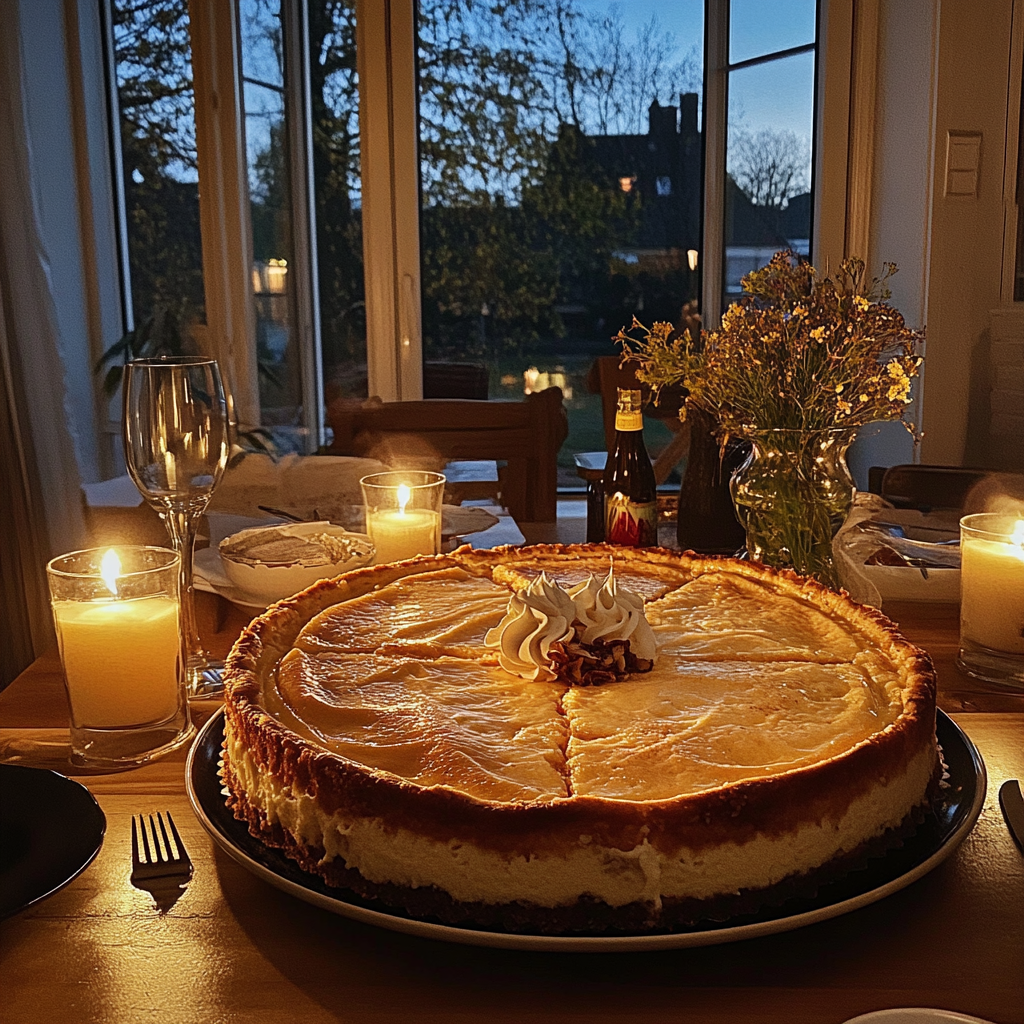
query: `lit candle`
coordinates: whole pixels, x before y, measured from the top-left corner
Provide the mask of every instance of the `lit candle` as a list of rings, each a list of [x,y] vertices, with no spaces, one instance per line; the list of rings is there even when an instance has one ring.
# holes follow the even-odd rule
[[[102,558],[101,575],[112,596],[88,601],[55,599],[52,603],[73,718],[77,725],[88,728],[119,728],[166,721],[175,714],[180,699],[178,670],[180,650],[177,600],[166,594],[125,599],[117,592],[121,563],[113,549]]]
[[[440,550],[441,530],[441,517],[438,512],[428,509],[407,509],[411,494],[410,486],[401,483],[397,488],[397,509],[367,509],[367,532],[376,550],[375,560],[378,564],[410,558],[422,554],[435,554]]]
[[[964,519],[961,544],[961,637],[990,650],[1007,654],[1024,655],[1024,520],[1006,522],[1005,517],[987,516],[971,516]],[[970,529],[972,519],[976,529]],[[1012,530],[1005,529],[1012,523]]]

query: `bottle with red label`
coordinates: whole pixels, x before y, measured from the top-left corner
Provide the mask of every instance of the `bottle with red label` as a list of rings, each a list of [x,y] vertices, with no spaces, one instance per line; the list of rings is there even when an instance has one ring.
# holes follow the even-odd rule
[[[643,440],[641,391],[619,388],[615,426],[616,430],[614,448],[608,459],[604,477],[606,542],[639,547],[657,545],[657,501],[654,471]]]

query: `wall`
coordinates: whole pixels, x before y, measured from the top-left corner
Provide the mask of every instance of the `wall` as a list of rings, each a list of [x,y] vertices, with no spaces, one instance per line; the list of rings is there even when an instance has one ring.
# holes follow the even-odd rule
[[[934,99],[940,4],[931,0],[879,0],[875,125],[873,145],[875,157],[871,187],[871,217],[867,263],[872,272],[879,273],[884,262],[894,262],[901,268],[891,281],[892,301],[912,328],[925,326],[930,265],[929,234],[931,169],[933,158]],[[901,425],[888,423],[865,427],[850,454],[850,463],[860,487],[867,486],[867,469],[874,464],[884,466],[918,461],[912,437]],[[907,419],[921,423],[920,399],[908,413]],[[930,381],[921,381],[926,392]]]
[[[990,465],[990,312],[1000,304],[1003,239],[1003,190],[1011,35],[1012,0],[946,0],[941,5],[931,226],[931,267],[927,311],[928,341],[924,404],[925,436],[921,460],[932,463]],[[969,131],[982,133],[980,167],[976,197],[945,195],[947,132]]]
[[[912,416],[925,432],[919,450],[899,427],[891,424],[866,429],[851,454],[851,466],[862,485],[869,466],[909,462],[1013,468],[1013,447],[993,440],[992,417],[1005,428],[1011,407],[1024,392],[1006,387],[1024,373],[1024,367],[998,370],[992,366],[992,312],[1000,303],[1004,220],[1003,193],[1013,0],[878,0],[877,99],[868,265],[877,269],[884,260],[899,263],[900,270],[892,282],[892,300],[911,326],[926,328],[925,366]],[[947,135],[949,131],[982,133],[980,170],[976,196],[946,195]],[[1004,361],[1018,350],[1004,347],[995,350]],[[990,395],[994,382],[1001,393]]]

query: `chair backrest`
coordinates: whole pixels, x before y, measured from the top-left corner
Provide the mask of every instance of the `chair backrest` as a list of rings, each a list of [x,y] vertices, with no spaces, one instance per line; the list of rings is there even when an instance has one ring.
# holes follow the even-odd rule
[[[457,363],[424,361],[423,369],[423,399],[462,399],[487,400],[489,396],[489,370],[485,364],[473,363]]]
[[[330,452],[376,458],[394,467],[440,469],[446,462],[457,460],[494,460],[499,463],[499,478],[502,500],[514,518],[522,522],[554,522],[557,515],[557,454],[569,431],[560,388],[552,387],[516,402],[433,399],[395,403],[336,401],[328,407],[328,420],[335,436]]]

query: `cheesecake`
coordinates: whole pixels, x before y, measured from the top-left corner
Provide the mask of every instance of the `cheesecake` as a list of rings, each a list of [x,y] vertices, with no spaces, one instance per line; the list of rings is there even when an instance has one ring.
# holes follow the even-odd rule
[[[815,889],[900,839],[921,819],[942,771],[935,735],[935,675],[929,660],[883,616],[807,579],[747,562],[601,545],[541,546],[432,556],[356,570],[273,606],[245,629],[227,660],[223,773],[228,803],[256,836],[332,886],[395,912],[466,926],[551,934],[630,934],[679,929],[749,913]]]

